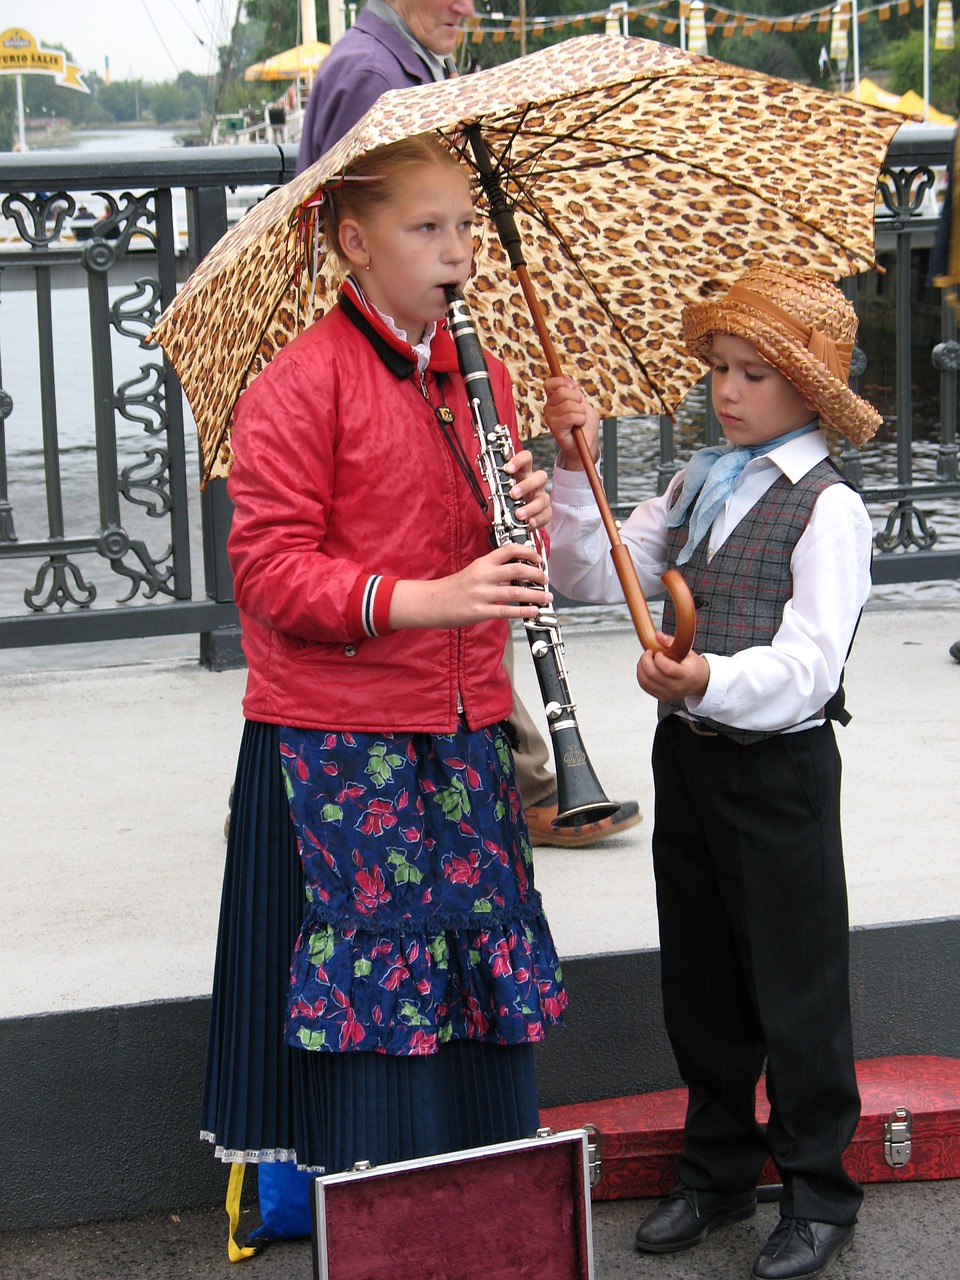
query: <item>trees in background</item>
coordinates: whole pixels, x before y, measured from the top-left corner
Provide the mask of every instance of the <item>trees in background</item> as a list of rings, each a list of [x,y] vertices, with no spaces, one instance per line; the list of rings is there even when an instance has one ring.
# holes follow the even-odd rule
[[[58,86],[49,75],[24,76],[24,105],[30,123],[61,121],[70,126],[106,126],[148,121],[161,124],[186,123],[203,129],[216,113],[260,112],[263,104],[281,95],[287,85],[250,83],[243,79],[244,67],[298,43],[299,5],[289,0],[244,0],[228,42],[219,49],[218,75],[205,78],[186,71],[170,81],[157,83],[135,80],[105,82],[95,71],[84,76],[91,92],[88,96]],[[737,33],[726,39],[717,32],[710,36],[710,53],[724,61],[790,79],[818,84],[829,76],[837,88],[835,66],[822,62],[821,51],[829,42],[829,33],[807,30],[749,36]],[[889,19],[881,22],[873,15],[859,26],[860,74],[887,80],[892,92],[922,91],[922,49],[921,12],[915,8],[900,15],[893,6]],[[931,50],[930,83],[932,105],[955,116],[960,106],[960,29],[956,50]],[[480,42],[469,41],[464,50],[467,62],[484,68],[519,56],[519,43],[508,38],[498,42],[488,35]],[[0,76],[0,150],[11,150],[17,129],[14,78]],[[580,15],[590,8],[580,0],[525,0],[528,20],[565,14]],[[776,18],[798,14],[797,0],[748,0],[736,10]],[[576,30],[566,27],[526,39],[528,52],[570,37]],[[635,19],[630,32],[678,45],[678,31],[667,34],[661,26],[650,29]],[[317,25],[320,40],[328,37],[327,6],[318,0]],[[476,0],[478,15],[501,7]],[[48,47],[64,47],[55,40],[44,40]],[[852,77],[852,59],[848,66],[848,87]],[[601,30],[590,24],[578,30]]]
[[[820,51],[829,46],[830,30],[818,32],[813,22],[805,30],[745,35],[740,31],[727,38],[716,30],[708,36],[710,54],[722,61],[788,79],[840,89],[836,65],[822,62]],[[922,12],[912,5],[904,15],[891,6],[882,22],[874,11],[859,23],[859,51],[861,75],[890,80],[889,88],[899,94],[911,89],[922,92]],[[935,107],[957,116],[960,85],[960,48],[950,51],[934,50],[931,30],[930,101]],[[773,19],[799,16],[812,10],[808,0],[722,0],[724,11]],[[478,43],[469,40],[464,51],[471,66],[489,67],[517,56],[520,46],[509,38],[495,42],[489,33]],[[582,0],[526,0],[527,21],[566,14],[572,17],[599,10],[601,5],[584,5]],[[667,33],[664,20],[677,18],[677,5],[652,11],[658,25],[647,27],[641,17],[629,22],[630,34],[679,45],[679,28]],[[527,37],[527,51],[533,51],[581,33],[603,31],[602,25],[587,23],[575,30],[571,25]],[[515,0],[510,5],[474,0],[478,17],[497,11],[510,15],[517,13]],[[261,11],[291,7],[283,0],[258,0]],[[845,79],[846,89],[853,84],[852,48]],[[712,22],[711,1],[706,0],[707,22]],[[960,47],[960,22],[956,41]]]

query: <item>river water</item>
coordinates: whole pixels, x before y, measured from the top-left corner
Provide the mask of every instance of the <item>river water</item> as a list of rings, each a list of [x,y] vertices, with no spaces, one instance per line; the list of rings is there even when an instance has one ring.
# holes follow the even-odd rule
[[[40,399],[35,296],[28,290],[3,289],[3,273],[0,269],[0,374],[15,406],[6,424],[9,494],[19,541],[47,536],[43,454],[40,436]],[[67,534],[87,534],[98,526],[92,375],[86,290],[79,288],[54,290],[57,412]],[[173,657],[197,657],[197,637],[185,636],[0,651],[0,671],[104,665]],[[660,432],[655,419],[630,419],[620,423],[621,502],[632,504],[655,493]],[[173,132],[161,128],[77,133],[65,149],[80,151],[146,150],[175,145]],[[936,480],[936,400],[933,386],[917,388],[915,410],[914,480]],[[862,454],[865,485],[893,484],[896,473],[896,445],[892,430],[886,426]],[[23,614],[23,593],[41,562],[0,561],[0,615]],[[960,596],[957,582],[875,588],[876,600],[956,605]],[[144,366],[157,360],[158,354],[114,333],[112,338],[115,386],[139,376]],[[702,387],[690,394],[677,417],[677,455],[682,461],[699,442],[704,404]],[[960,502],[938,498],[923,506],[946,545],[960,540]],[[155,554],[166,544],[166,521],[152,521],[138,509],[124,503],[124,522],[132,536],[142,538]],[[193,575],[195,597],[202,594],[199,523],[197,451],[188,447],[191,522],[197,554]],[[117,435],[120,467],[142,460],[146,438],[140,425],[122,422]],[[563,619],[565,628],[630,620],[625,607],[572,609]],[[885,414],[892,416],[892,390],[875,376],[868,395]],[[127,583],[108,572],[98,592],[104,604],[126,594]],[[535,448],[538,463],[549,468],[553,453],[548,441]],[[889,504],[873,511],[876,527],[881,529]],[[91,557],[81,558],[86,573]],[[193,432],[188,410],[186,431]],[[111,302],[125,291],[115,289]]]

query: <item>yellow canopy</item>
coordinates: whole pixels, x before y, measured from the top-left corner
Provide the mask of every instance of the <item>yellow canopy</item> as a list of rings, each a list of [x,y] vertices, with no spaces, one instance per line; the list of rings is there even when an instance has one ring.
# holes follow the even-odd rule
[[[873,105],[895,110],[901,110],[899,97],[895,94],[885,90],[868,78],[864,77],[860,80],[858,85],[851,88],[844,96]]]
[[[907,113],[923,116],[924,112],[924,105],[922,97],[913,90],[910,90],[901,97],[899,109]],[[955,121],[954,117],[940,111],[928,104],[926,117],[928,122],[943,125],[953,125]]]
[[[319,66],[330,52],[330,45],[319,41],[311,41],[273,56],[263,61],[246,68],[244,75],[245,81],[281,81],[294,80],[301,76],[308,76],[312,78]]]
[[[906,115],[918,115],[922,117],[924,113],[924,106],[922,97],[912,89],[900,96],[883,89],[870,79],[862,78],[857,86],[850,89],[844,96],[863,102],[901,112]],[[931,123],[950,125],[955,123],[954,118],[938,110],[931,105],[927,108],[927,120]]]

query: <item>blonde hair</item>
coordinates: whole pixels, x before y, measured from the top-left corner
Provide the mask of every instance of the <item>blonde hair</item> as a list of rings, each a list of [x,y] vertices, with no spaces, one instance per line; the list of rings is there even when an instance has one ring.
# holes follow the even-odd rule
[[[469,183],[469,174],[456,157],[433,134],[421,134],[371,150],[351,161],[340,178],[331,179],[325,186],[323,209],[323,240],[328,252],[336,258],[342,274],[348,273],[351,266],[340,245],[339,228],[344,219],[351,218],[363,224],[392,200],[400,182],[414,171],[430,166],[457,170]]]

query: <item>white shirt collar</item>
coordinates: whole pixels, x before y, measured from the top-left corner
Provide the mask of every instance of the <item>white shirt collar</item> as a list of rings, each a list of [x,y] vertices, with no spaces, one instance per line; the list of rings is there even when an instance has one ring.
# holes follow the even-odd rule
[[[752,468],[761,464],[772,463],[785,475],[792,484],[801,479],[817,463],[829,455],[826,437],[821,427],[816,430],[795,438],[781,445],[751,462],[748,466]]]
[[[377,314],[393,335],[410,345],[417,361],[419,374],[423,375],[429,362],[432,341],[437,331],[437,322],[431,322],[427,325],[420,343],[411,345],[405,331],[399,328],[391,317],[379,309],[368,299],[368,305]]]

